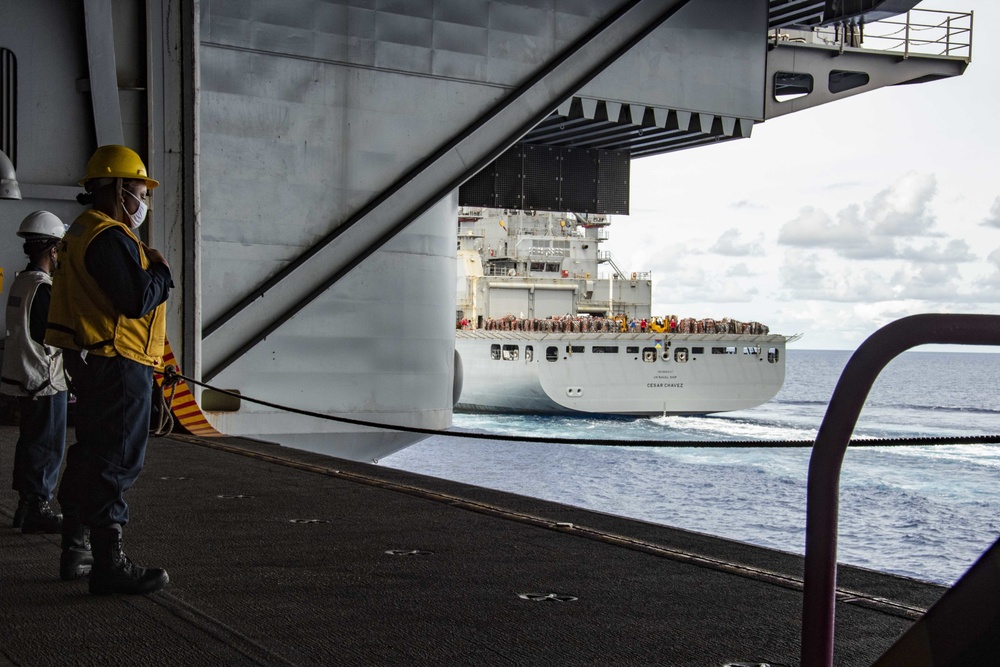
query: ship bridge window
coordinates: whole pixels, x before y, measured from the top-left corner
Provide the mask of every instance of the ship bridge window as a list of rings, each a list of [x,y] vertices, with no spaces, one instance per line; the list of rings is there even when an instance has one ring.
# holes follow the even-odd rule
[[[567,345],[566,351],[571,354],[578,353],[585,353],[585,347],[583,346]]]
[[[545,271],[550,272],[560,272],[561,265],[557,263],[547,263],[545,266]]]
[[[743,348],[743,355],[759,355],[762,349],[758,346],[749,346]]]
[[[525,361],[530,363],[533,359],[533,346],[529,345],[525,347]]]
[[[695,355],[704,354],[704,347],[692,347],[691,351],[692,355]]]
[[[642,358],[644,362],[651,363],[656,361],[657,356],[657,352],[655,348],[646,347],[648,348],[643,348],[642,354]]]
[[[530,270],[534,272],[540,272],[545,270],[545,262],[530,262]]]
[[[618,353],[619,351],[618,346],[592,346],[592,353]]]
[[[638,346],[627,346],[626,351],[627,354],[638,354],[639,350]]]
[[[674,360],[679,363],[686,363],[688,360],[688,348],[676,348],[674,352]]]
[[[726,354],[733,355],[737,353],[736,347],[732,346],[727,347],[712,347],[712,354]]]
[[[777,363],[779,360],[779,350],[776,348],[770,348],[767,355],[767,359],[769,363]]]
[[[502,359],[508,361],[516,361],[519,357],[519,345],[503,345],[502,354]]]
[[[495,360],[499,360],[501,357],[500,344],[492,344],[491,347],[491,359]]]
[[[558,350],[556,346],[550,346],[546,348],[546,360],[550,362],[554,362],[558,360]]]

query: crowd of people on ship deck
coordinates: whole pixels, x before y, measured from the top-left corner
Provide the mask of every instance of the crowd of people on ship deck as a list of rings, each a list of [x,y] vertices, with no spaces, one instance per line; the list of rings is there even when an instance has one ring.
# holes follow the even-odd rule
[[[716,319],[707,318],[703,319],[686,318],[678,319],[676,315],[652,318],[629,318],[623,314],[612,317],[581,315],[569,315],[544,318],[526,318],[522,316],[507,315],[503,317],[484,319],[481,328],[465,317],[457,322],[457,328],[463,330],[480,328],[487,331],[512,331],[554,333],[663,333],[767,335],[770,328],[758,322],[744,322],[730,318]]]

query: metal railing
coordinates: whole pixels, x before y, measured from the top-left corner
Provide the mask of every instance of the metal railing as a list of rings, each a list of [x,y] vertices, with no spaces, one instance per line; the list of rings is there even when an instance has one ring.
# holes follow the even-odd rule
[[[863,48],[900,54],[904,59],[914,55],[952,57],[971,61],[972,51],[973,13],[925,9],[914,9],[901,16],[865,24],[847,22],[806,31],[775,29],[771,38],[775,43],[784,42],[812,43],[839,47],[842,51],[846,48]]]
[[[850,439],[867,396],[880,372],[893,358],[912,347],[927,344],[1000,345],[1000,316],[926,314],[907,317],[891,323],[872,334],[851,357],[839,380],[818,433],[810,460],[808,475],[804,589],[802,628],[801,665],[811,667],[830,667],[833,663],[836,574],[836,555],[840,472]]]

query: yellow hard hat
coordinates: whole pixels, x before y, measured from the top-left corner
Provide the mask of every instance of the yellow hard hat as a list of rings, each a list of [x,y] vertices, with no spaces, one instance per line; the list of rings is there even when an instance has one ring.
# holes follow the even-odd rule
[[[149,190],[158,186],[158,181],[149,178],[146,168],[138,154],[134,151],[124,146],[116,145],[105,145],[98,148],[87,163],[86,176],[80,180],[79,185],[83,186],[90,180],[100,178],[118,178],[143,180]]]

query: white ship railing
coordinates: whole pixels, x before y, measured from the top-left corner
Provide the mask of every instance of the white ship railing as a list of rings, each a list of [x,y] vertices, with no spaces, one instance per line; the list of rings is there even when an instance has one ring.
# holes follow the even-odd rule
[[[846,23],[803,31],[776,28],[771,37],[773,42],[797,42],[838,46],[842,52],[845,48],[862,48],[900,54],[905,59],[915,55],[950,57],[971,61],[972,47],[973,12],[960,12],[926,9],[912,9],[904,15],[866,24],[856,24]]]

